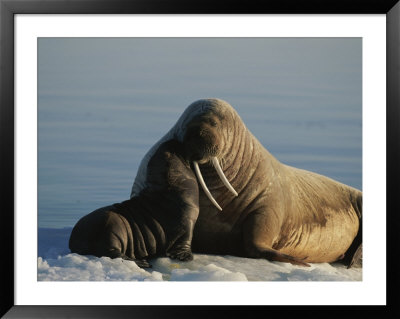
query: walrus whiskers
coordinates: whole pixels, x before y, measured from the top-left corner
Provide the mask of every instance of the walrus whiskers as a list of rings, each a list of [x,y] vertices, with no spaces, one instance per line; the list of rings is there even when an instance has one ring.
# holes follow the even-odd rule
[[[222,170],[222,169],[219,164],[218,160],[216,157],[212,157],[212,162],[220,178],[226,187],[236,196],[238,196],[238,194],[229,182]]]
[[[201,186],[204,192],[211,202],[221,211],[222,211],[222,209],[213,197],[209,190],[208,189],[205,183],[200,170],[197,162],[195,161],[193,161],[195,172]]]

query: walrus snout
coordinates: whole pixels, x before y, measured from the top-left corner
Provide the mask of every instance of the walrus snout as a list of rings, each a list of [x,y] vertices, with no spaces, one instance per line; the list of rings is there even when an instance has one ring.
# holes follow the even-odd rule
[[[219,141],[219,137],[214,127],[206,123],[195,123],[190,125],[189,125],[183,139],[183,143],[185,147],[187,159],[190,161],[196,161],[203,164],[211,160],[212,157],[217,157],[220,153]]]

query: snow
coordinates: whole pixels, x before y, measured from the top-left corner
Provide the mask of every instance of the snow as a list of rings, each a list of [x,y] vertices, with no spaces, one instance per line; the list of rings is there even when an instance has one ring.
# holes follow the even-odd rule
[[[313,264],[309,267],[296,266],[287,263],[273,262],[261,259],[255,259],[216,255],[194,254],[194,259],[189,262],[182,262],[165,257],[150,259],[151,268],[143,269],[138,267],[134,262],[120,259],[111,259],[107,257],[84,256],[72,253],[68,250],[68,241],[72,228],[57,229],[53,228],[39,228],[38,265],[38,281],[45,281],[362,281],[362,268],[347,269],[342,264]]]

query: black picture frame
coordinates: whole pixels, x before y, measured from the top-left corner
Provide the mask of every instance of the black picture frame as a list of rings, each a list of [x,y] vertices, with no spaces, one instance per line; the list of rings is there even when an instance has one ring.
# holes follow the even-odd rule
[[[400,3],[396,0],[302,0],[228,2],[216,1],[191,1],[135,0],[131,1],[111,0],[0,0],[1,45],[0,56],[1,69],[0,86],[0,173],[2,185],[0,218],[1,268],[1,302],[0,314],[6,318],[136,318],[152,318],[179,317],[202,318],[212,316],[220,318],[231,317],[247,317],[249,313],[259,312],[263,315],[285,315],[307,316],[320,312],[341,318],[369,315],[390,318],[399,316],[398,297],[399,278],[396,274],[397,267],[395,263],[398,221],[397,182],[400,176],[396,166],[400,163],[399,145],[400,129],[400,77],[399,73],[400,41]],[[323,306],[313,307],[311,313],[308,306],[243,306],[237,307],[215,306],[15,306],[14,298],[14,153],[14,14],[56,14],[147,14],[227,14],[231,13],[248,14],[385,14],[387,22],[387,145],[387,204],[387,306]],[[376,252],[376,258],[380,258],[380,252]]]

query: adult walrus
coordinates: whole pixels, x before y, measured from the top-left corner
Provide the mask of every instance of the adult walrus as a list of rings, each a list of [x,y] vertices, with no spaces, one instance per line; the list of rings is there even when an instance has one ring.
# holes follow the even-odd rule
[[[219,99],[202,99],[191,104],[167,134],[150,149],[141,162],[131,193],[132,198],[141,194],[149,187],[148,165],[161,145],[167,141],[175,140],[183,144],[185,161],[190,162],[202,187],[197,200],[197,192],[192,192],[193,202],[199,202],[199,215],[194,228],[192,247],[194,252],[226,254],[288,262],[295,264],[308,265],[307,263],[333,262],[341,259],[349,266],[360,259],[361,245],[361,233],[362,193],[356,189],[317,174],[282,164],[265,149],[246,127],[237,113],[228,103]]]

